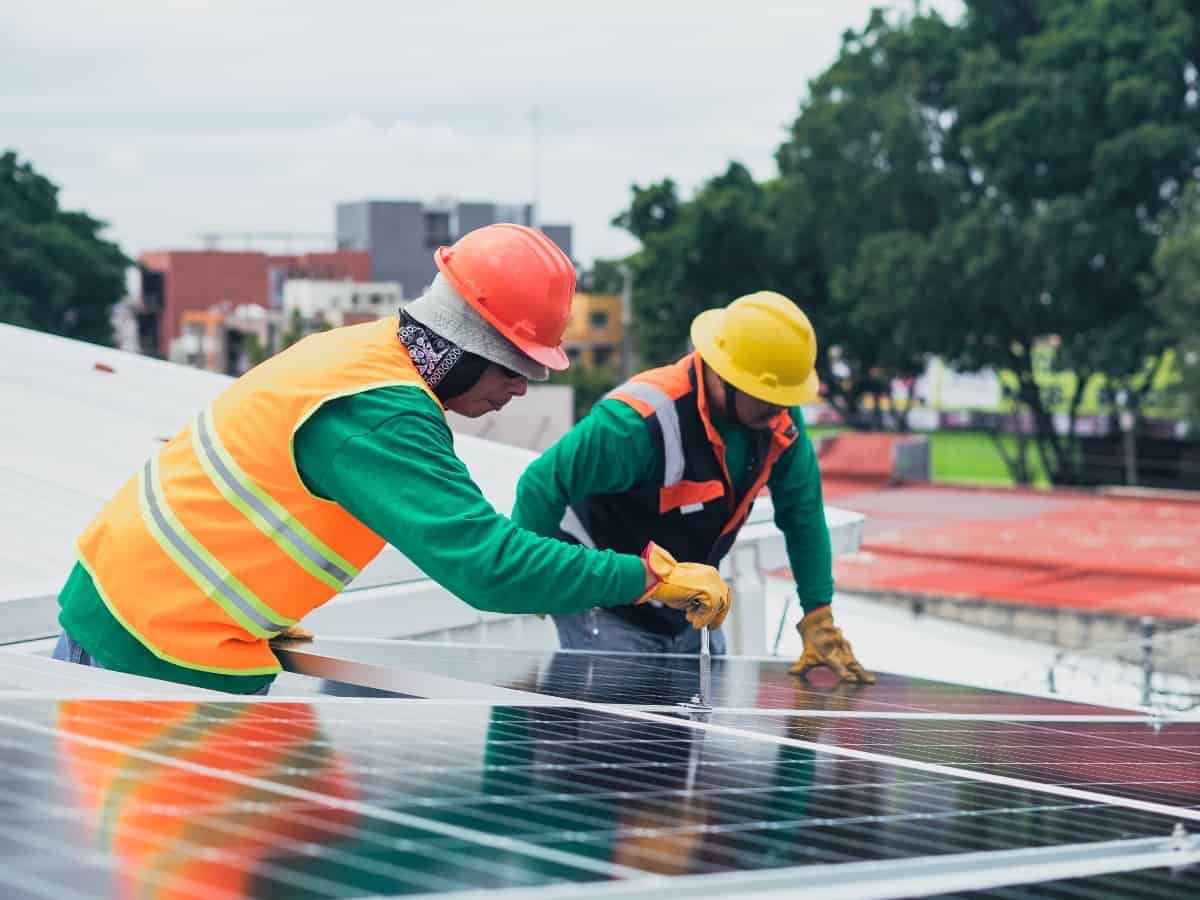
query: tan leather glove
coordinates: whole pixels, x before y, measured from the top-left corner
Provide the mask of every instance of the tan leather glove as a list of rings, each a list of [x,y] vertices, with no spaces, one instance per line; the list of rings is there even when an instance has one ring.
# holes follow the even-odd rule
[[[714,567],[705,564],[677,562],[671,554],[653,542],[649,542],[641,555],[651,573],[658,581],[636,602],[657,601],[667,606],[685,611],[688,622],[695,628],[705,627],[719,628],[731,608],[731,594],[728,586]]]
[[[806,614],[796,626],[803,643],[803,652],[798,661],[789,668],[789,672],[803,677],[810,669],[823,665],[829,667],[841,681],[868,684],[875,683],[876,678],[861,666],[839,628],[834,624],[831,607],[827,605]]]
[[[314,637],[313,633],[297,625],[292,625],[276,636],[273,640],[283,640],[312,641]]]

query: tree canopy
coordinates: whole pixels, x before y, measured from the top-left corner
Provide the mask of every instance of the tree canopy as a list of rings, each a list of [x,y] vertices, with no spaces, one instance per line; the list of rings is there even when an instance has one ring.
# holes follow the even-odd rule
[[[813,82],[777,154],[778,176],[759,184],[737,163],[684,200],[671,178],[634,191],[629,207],[615,220],[643,242],[634,258],[636,312],[643,355],[658,362],[681,351],[692,315],[754,289],[773,288],[794,299],[814,320],[823,349],[817,365],[830,402],[850,421],[865,424],[864,399],[889,393],[893,379],[911,379],[934,352],[963,370],[1006,369],[1016,374],[1016,397],[1037,426],[1037,447],[1050,478],[1061,483],[1081,477],[1073,413],[1066,428],[1057,427],[1032,372],[1035,346],[1050,337],[1057,341],[1056,365],[1076,371],[1079,397],[1092,377],[1103,375],[1134,411],[1163,352],[1178,335],[1161,327],[1160,268],[1154,266],[1165,217],[1174,216],[1199,163],[1200,139],[1197,70],[1200,3],[1174,0],[966,0],[964,17],[954,24],[918,7],[906,15],[876,10],[862,29],[845,33],[838,59]]]
[[[61,210],[58,201],[58,188],[11,152],[0,155],[0,321],[78,339],[109,345],[113,344],[112,309],[125,292],[124,274],[129,261],[116,245],[100,236],[106,224],[82,212]]]

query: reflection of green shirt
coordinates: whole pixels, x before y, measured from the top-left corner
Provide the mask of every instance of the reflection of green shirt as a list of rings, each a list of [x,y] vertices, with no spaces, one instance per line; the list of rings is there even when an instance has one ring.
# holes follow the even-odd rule
[[[662,481],[662,454],[656,453],[642,416],[625,403],[612,399],[596,404],[591,413],[529,466],[519,483],[513,519],[521,525],[543,535],[555,535],[567,506],[593,494],[621,494],[637,484]],[[806,433],[800,408],[790,411],[800,435],[775,463],[767,483],[775,509],[775,522],[785,536],[788,555],[801,604],[806,612],[831,602],[833,591],[830,538],[825,520],[820,476],[815,453]],[[715,416],[714,423],[726,446],[726,463],[739,495],[748,485],[751,441],[748,430]]]
[[[452,434],[440,410],[428,395],[415,387],[391,385],[327,402],[295,435],[294,452],[298,470],[310,491],[336,502],[411,559],[424,573],[477,609],[506,613],[565,613],[628,603],[642,595],[646,570],[636,556],[589,550],[536,536],[494,511],[454,452]],[[117,622],[99,595],[89,573],[77,563],[60,595],[60,625],[106,668],[235,693],[249,693],[270,682],[272,676],[229,676],[191,670],[160,660]]]

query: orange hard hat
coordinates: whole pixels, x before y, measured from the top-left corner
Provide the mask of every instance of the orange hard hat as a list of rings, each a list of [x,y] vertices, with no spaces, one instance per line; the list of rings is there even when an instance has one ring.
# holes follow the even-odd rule
[[[564,252],[539,230],[515,224],[500,223],[470,231],[449,247],[439,247],[435,254],[436,266],[461,297],[488,322],[530,358],[554,370],[566,369],[570,361],[560,345],[568,323],[576,281],[574,266]]]

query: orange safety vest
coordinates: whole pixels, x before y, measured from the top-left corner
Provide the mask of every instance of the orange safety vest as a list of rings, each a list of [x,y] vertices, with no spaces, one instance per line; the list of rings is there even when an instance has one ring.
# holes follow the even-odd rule
[[[193,669],[231,675],[269,675],[281,669],[267,641],[343,590],[386,542],[336,503],[316,497],[303,485],[293,454],[294,434],[327,401],[386,385],[415,385],[436,400],[396,337],[397,320],[393,317],[310,336],[241,376],[144,465],[101,511],[77,542],[80,556],[106,605],[123,625],[160,659]]]
[[[260,869],[274,858],[349,830],[356,815],[345,806],[359,793],[351,773],[322,730],[316,710],[306,704],[106,701],[90,699],[60,703],[58,729],[60,754],[75,786],[80,810],[91,823],[97,850],[114,857],[117,896],[154,898],[237,897],[248,895]],[[276,792],[260,782],[281,785],[290,793]],[[301,794],[297,790],[322,795],[330,802]],[[98,883],[97,893],[109,893]]]

